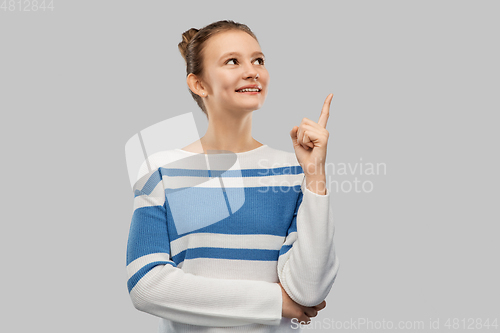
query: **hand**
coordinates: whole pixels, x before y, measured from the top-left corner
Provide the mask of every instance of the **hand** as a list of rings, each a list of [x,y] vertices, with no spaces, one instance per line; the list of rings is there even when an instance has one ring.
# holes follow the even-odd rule
[[[282,317],[291,318],[296,318],[299,323],[305,322],[306,324],[310,324],[310,318],[316,316],[319,311],[326,307],[326,302],[325,300],[321,303],[313,307],[306,307],[296,303],[291,299],[278,281],[282,291],[282,300],[283,298],[282,307]]]
[[[327,122],[329,117],[329,110],[333,94],[329,94],[324,103],[319,119],[317,123],[307,118],[303,118],[300,126],[294,126],[290,133],[293,143],[293,145],[297,159],[304,172],[305,176],[312,175],[317,176],[316,172],[325,166],[326,161],[327,145],[329,133],[326,129]]]

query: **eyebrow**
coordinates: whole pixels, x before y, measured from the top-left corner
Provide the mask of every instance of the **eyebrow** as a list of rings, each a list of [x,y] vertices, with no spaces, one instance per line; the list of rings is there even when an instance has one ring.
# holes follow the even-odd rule
[[[219,59],[222,59],[231,55],[241,55],[240,53],[236,52],[229,52],[225,54]],[[258,51],[257,51],[253,53],[252,52],[252,56],[256,55],[260,55],[265,58],[265,56],[262,52]]]

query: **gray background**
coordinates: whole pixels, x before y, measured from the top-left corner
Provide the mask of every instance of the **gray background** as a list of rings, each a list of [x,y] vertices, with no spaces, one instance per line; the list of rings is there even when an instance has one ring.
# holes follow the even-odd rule
[[[138,131],[173,116],[193,111],[201,137],[206,131],[206,119],[187,91],[184,62],[177,48],[182,32],[192,27],[200,28],[217,20],[230,19],[247,24],[259,39],[272,80],[265,105],[253,115],[253,134],[256,139],[278,149],[293,151],[289,132],[304,116],[317,122],[323,102],[329,93],[335,94],[327,127],[330,133],[327,163],[386,163],[387,174],[330,176],[332,181],[372,181],[374,188],[370,193],[332,192],[336,226],[336,246],[341,262],[340,273],[327,300],[327,306],[313,322],[326,320],[423,321],[428,332],[430,319],[440,319],[441,330],[447,318],[483,320],[499,317],[499,271],[498,154],[499,68],[499,1],[310,1],[303,3],[253,1],[249,2],[221,1],[91,1],[54,1],[54,11],[0,11],[1,60],[0,85],[1,96],[3,172],[1,249],[2,253],[2,332],[157,332],[157,318],[135,310],[127,294],[125,265],[126,245],[132,210],[132,195],[125,162],[124,145]],[[370,329],[346,327],[343,331],[376,331]]]

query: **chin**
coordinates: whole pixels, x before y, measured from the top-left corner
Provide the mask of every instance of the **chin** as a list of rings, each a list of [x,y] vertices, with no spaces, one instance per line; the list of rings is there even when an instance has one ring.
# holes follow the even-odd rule
[[[258,105],[250,106],[247,108],[245,108],[247,112],[248,111],[254,111],[260,109],[262,106],[262,104],[256,104]]]
[[[233,108],[233,109],[238,110],[249,112],[260,109],[262,107],[263,103],[236,103]]]

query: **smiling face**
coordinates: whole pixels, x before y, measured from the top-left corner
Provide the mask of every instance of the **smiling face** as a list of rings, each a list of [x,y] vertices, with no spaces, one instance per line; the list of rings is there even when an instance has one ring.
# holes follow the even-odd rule
[[[205,95],[204,101],[209,113],[214,112],[249,112],[259,109],[264,103],[267,93],[270,78],[264,63],[264,57],[257,41],[246,32],[238,30],[231,30],[216,34],[207,41],[203,53],[203,75],[202,79]],[[258,92],[237,92],[236,90],[249,85],[257,85],[262,89]]]

